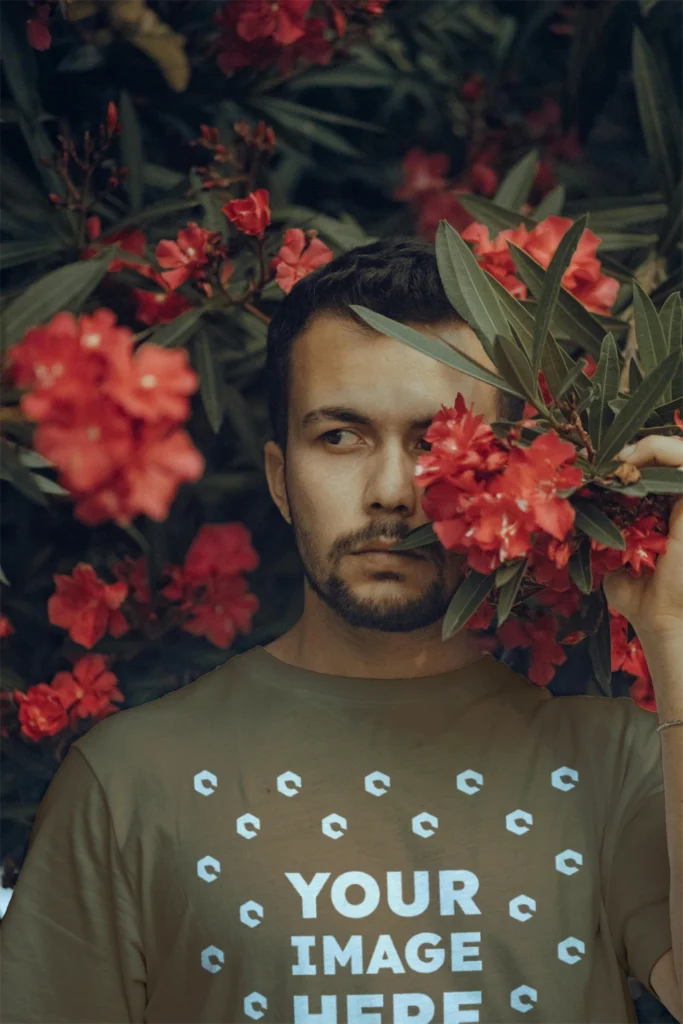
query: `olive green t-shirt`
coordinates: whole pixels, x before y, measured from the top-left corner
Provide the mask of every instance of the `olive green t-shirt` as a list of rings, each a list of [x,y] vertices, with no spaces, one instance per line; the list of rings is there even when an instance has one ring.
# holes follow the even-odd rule
[[[390,680],[330,676],[289,666],[258,646],[178,691],[102,720],[72,745],[41,803],[20,877],[0,931],[3,946],[2,1019],[7,1024],[149,1022],[295,1022],[299,1024],[462,1024],[518,1021],[573,1024],[636,1021],[627,975],[649,986],[651,968],[672,945],[668,911],[669,875],[658,718],[626,697],[557,696],[528,682],[489,655],[462,670],[424,678]]]

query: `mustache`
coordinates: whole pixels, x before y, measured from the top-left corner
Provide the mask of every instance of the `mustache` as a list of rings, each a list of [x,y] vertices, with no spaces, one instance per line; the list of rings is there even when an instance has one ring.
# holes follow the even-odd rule
[[[369,546],[374,541],[393,541],[397,543],[405,538],[413,530],[402,525],[390,526],[379,524],[368,528],[364,531],[353,536],[342,539],[335,544],[333,552],[334,557],[339,558],[355,551],[361,547]],[[445,552],[439,543],[429,544],[411,550],[416,556],[420,556],[439,565],[443,565]]]

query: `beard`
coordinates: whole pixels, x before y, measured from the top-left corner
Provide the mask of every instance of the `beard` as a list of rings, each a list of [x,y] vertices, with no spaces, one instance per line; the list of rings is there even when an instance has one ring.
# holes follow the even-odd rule
[[[316,554],[310,533],[297,518],[290,506],[290,515],[305,578],[313,591],[329,608],[351,627],[387,632],[405,633],[431,626],[445,616],[456,586],[448,584],[445,577],[445,562],[443,550],[437,545],[432,545],[425,556],[436,566],[435,576],[420,594],[407,596],[400,595],[401,574],[390,571],[379,571],[373,574],[376,580],[397,581],[396,596],[379,599],[360,597],[335,569],[326,569]],[[401,540],[410,530],[394,526],[384,528],[382,532],[356,539],[352,544],[369,543],[379,537]],[[353,549],[347,540],[334,544],[330,561],[333,566],[341,557]]]

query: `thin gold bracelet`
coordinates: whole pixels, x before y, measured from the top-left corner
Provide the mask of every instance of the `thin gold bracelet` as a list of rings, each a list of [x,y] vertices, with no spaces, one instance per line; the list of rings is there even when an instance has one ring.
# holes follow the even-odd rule
[[[660,732],[660,731],[668,726],[683,724],[683,718],[678,720],[674,720],[662,723],[656,728],[656,732]]]

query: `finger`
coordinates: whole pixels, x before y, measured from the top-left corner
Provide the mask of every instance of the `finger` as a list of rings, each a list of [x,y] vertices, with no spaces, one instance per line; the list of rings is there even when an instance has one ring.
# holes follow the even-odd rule
[[[652,462],[665,466],[683,466],[683,438],[652,434],[633,445],[627,445],[616,457],[635,466],[641,466]]]

